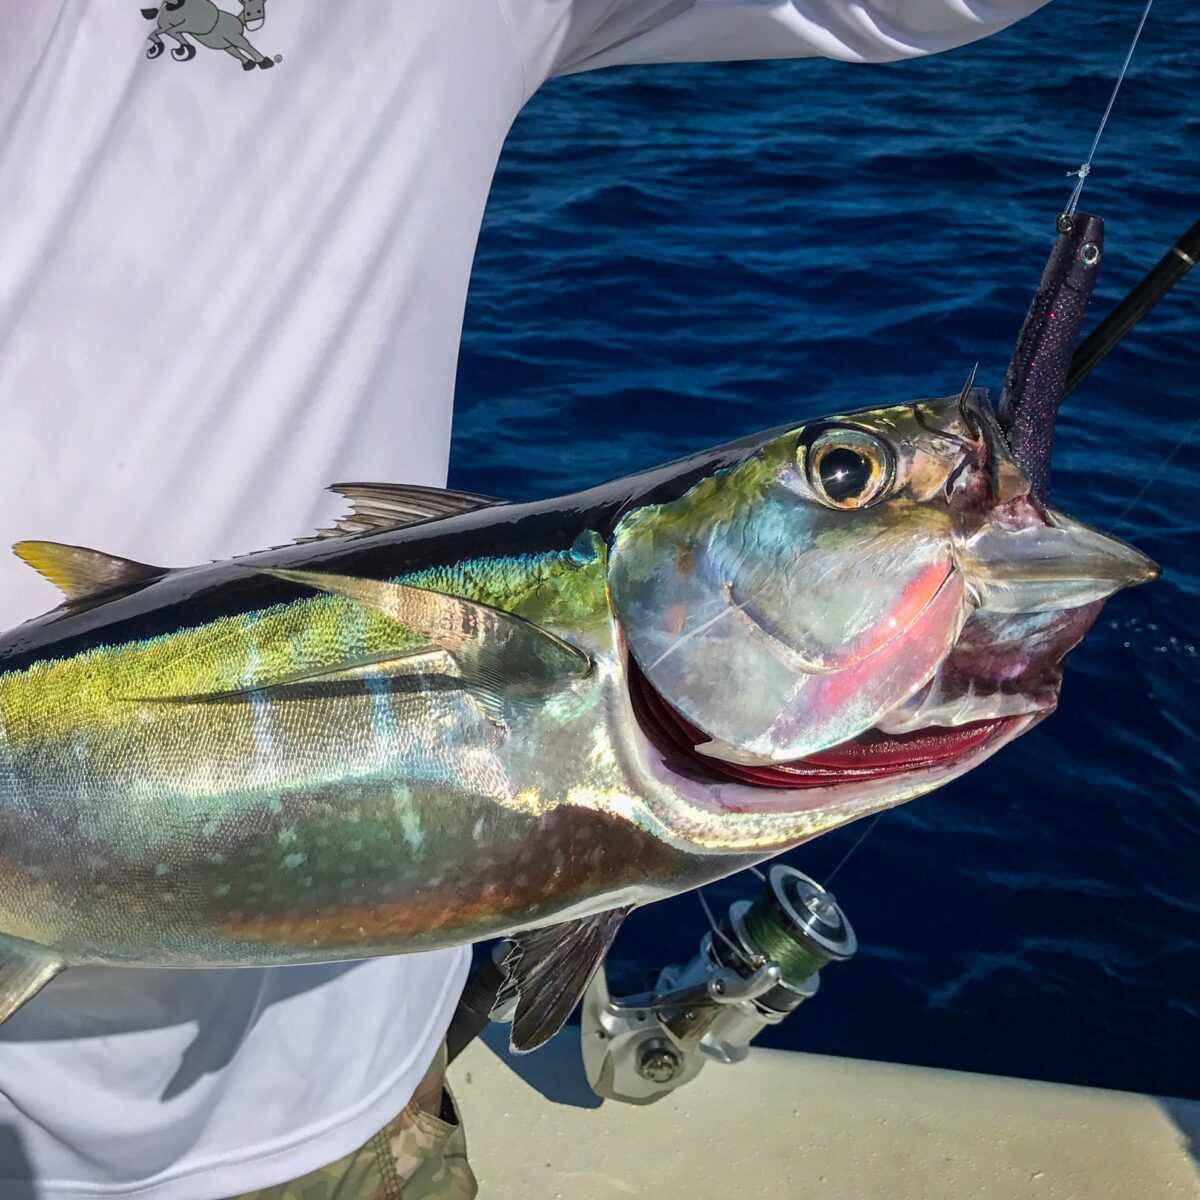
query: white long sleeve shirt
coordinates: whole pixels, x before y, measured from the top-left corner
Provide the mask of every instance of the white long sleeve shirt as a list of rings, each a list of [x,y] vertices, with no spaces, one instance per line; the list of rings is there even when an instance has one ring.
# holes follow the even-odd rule
[[[455,366],[470,265],[492,174],[507,130],[522,105],[548,76],[629,62],[815,56],[876,62],[947,49],[995,31],[1037,8],[1043,0],[272,0],[244,0],[169,0],[148,20],[148,0],[2,0],[0,25],[0,544],[32,536],[86,545],[165,565],[188,564],[286,542],[330,516],[324,485],[353,477],[442,484],[447,460]],[[55,1200],[212,1200],[295,1177],[346,1154],[403,1107],[442,1037],[467,967],[464,950],[329,967],[196,972],[70,969],[0,1029],[0,1195]],[[14,559],[0,560],[0,621],[5,627],[56,604],[54,591]]]

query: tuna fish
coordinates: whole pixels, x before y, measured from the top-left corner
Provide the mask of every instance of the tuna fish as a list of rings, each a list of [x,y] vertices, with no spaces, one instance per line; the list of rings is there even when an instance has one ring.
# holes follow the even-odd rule
[[[1044,718],[1057,704],[1063,657],[1084,634],[1102,597],[1157,574],[1143,554],[1044,505],[1011,453],[983,392],[969,388],[951,398],[893,405],[781,428],[563,499],[520,504],[396,485],[343,485],[355,512],[319,539],[192,569],[165,570],[76,547],[22,542],[17,552],[65,590],[66,604],[0,638],[0,1017],[6,1016],[70,963],[191,967],[286,964],[360,958],[510,936],[519,1000],[512,1041],[523,1049],[542,1043],[564,1021],[630,908],[702,885],[959,777]]]

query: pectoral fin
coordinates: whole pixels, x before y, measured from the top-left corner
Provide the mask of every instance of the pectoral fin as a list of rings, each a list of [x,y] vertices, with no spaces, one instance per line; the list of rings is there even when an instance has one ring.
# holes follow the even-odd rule
[[[558,1032],[572,1012],[608,951],[623,920],[631,909],[625,907],[514,935],[511,939],[513,947],[505,963],[509,980],[517,988],[518,1000],[510,1035],[510,1045],[513,1051],[522,1053],[538,1048]]]
[[[6,1020],[65,968],[65,964],[49,950],[29,942],[0,935],[0,1022]]]
[[[499,711],[504,700],[558,688],[587,675],[591,665],[588,655],[545,629],[510,613],[442,592],[372,579],[304,571],[258,568],[265,574],[336,595],[376,610],[454,657],[466,684],[489,711]]]
[[[148,690],[136,695],[123,696],[122,699],[180,704],[200,704],[238,702],[256,698],[276,699],[301,696],[306,689],[325,687],[353,687],[365,690],[423,659],[431,658],[431,650],[418,650],[401,656],[391,652],[382,652],[278,675],[264,676],[240,687],[201,692],[171,692],[156,694]]]

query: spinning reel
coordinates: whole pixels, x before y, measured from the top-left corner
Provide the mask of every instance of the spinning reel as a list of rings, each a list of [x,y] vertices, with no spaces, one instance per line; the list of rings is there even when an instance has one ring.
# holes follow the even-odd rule
[[[635,1104],[650,1104],[696,1077],[707,1062],[736,1063],[748,1056],[750,1044],[764,1027],[779,1023],[819,989],[819,970],[829,962],[849,960],[857,948],[856,936],[834,897],[812,879],[790,866],[776,864],[769,870],[762,893],[755,901],[738,900],[701,940],[698,952],[685,966],[662,968],[652,991],[625,997],[612,997],[603,965],[591,982],[581,1002],[583,1064],[590,1087],[600,1096]],[[511,1021],[517,999],[504,971],[505,946],[500,944],[471,977],[447,1036],[451,1060],[491,1021]]]
[[[664,967],[650,993],[612,998],[603,965],[590,984],[582,1003],[582,1054],[588,1082],[597,1095],[634,1104],[650,1104],[696,1077],[709,1060],[733,1064],[746,1058],[752,1041],[765,1026],[778,1024],[819,989],[819,970],[828,962],[849,960],[858,946],[854,932],[831,893],[793,867],[777,864],[770,869],[763,892],[755,901],[738,900],[702,939],[698,953],[684,967]]]

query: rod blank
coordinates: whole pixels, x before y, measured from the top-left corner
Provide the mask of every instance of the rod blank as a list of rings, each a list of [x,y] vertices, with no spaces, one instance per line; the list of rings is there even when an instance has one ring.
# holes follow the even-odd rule
[[[1072,392],[1140,321],[1200,259],[1200,219],[1187,231],[1146,275],[1088,336],[1073,356],[1060,403]]]

